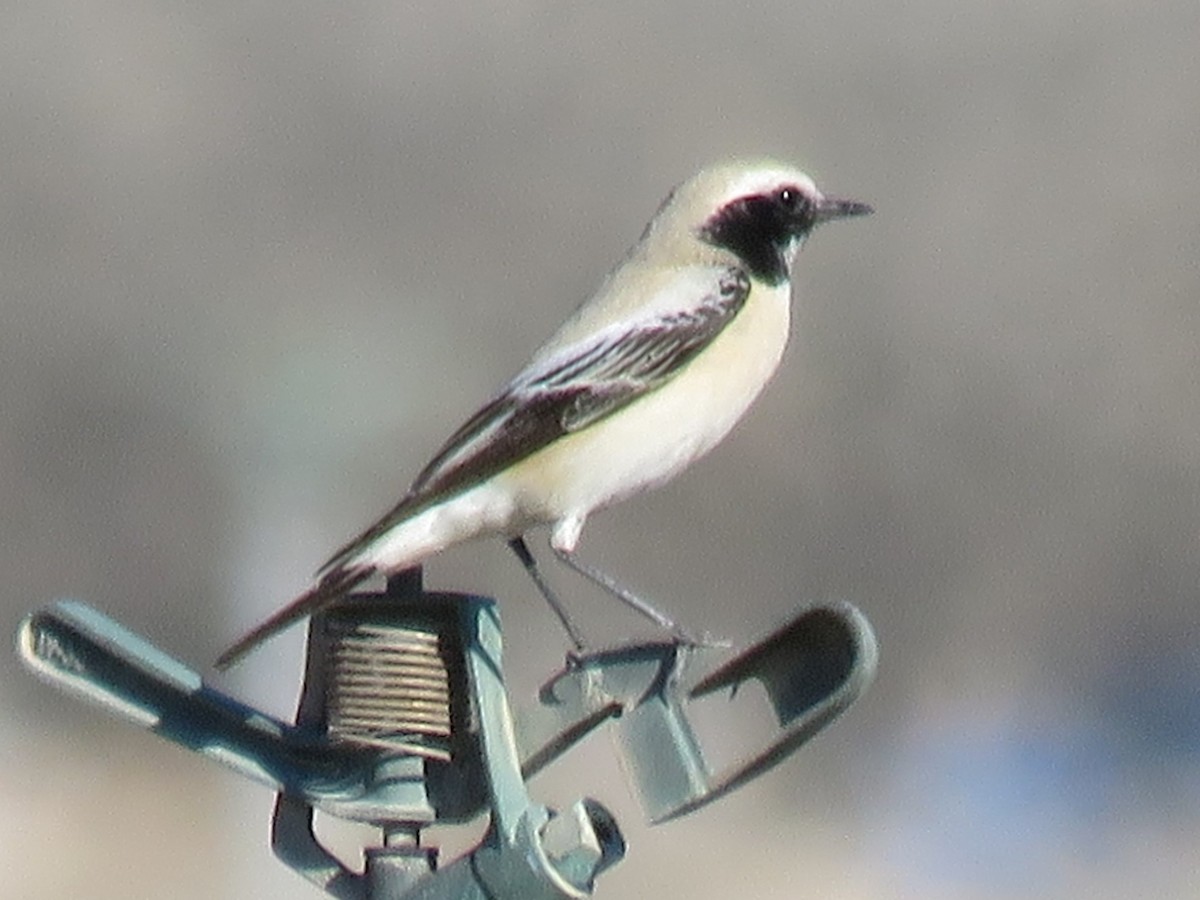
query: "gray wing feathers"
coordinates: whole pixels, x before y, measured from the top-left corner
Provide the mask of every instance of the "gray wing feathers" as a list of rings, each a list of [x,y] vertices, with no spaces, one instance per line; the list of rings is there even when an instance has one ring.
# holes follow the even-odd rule
[[[227,650],[217,664],[226,668],[265,638],[358,586],[375,572],[374,566],[359,558],[363,550],[402,521],[456,493],[467,490],[570,433],[588,427],[669,381],[720,334],[744,306],[750,291],[749,278],[737,268],[713,271],[712,289],[689,306],[630,323],[622,323],[530,367],[473,416],[447,442],[396,506],[337,552],[320,570],[318,583]]]
[[[338,551],[320,571],[329,572],[352,560],[357,553],[399,522],[448,497],[476,485],[570,433],[592,425],[670,380],[718,335],[743,307],[751,290],[748,277],[738,268],[714,270],[712,289],[691,306],[614,327],[528,368],[457,430],[417,478],[407,495],[385,516]]]

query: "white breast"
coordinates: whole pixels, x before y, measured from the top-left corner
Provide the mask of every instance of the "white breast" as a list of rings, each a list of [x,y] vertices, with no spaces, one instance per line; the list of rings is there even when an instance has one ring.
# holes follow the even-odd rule
[[[531,518],[552,522],[569,515],[581,515],[667,481],[716,445],[740,419],[778,367],[790,330],[790,284],[772,288],[756,285],[741,312],[713,342],[672,381],[584,431],[563,438],[514,467],[500,478],[513,490],[519,504]]]

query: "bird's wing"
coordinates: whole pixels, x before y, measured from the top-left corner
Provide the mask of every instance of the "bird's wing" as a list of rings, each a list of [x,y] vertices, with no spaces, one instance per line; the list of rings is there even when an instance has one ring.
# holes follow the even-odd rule
[[[452,435],[418,476],[408,494],[382,518],[336,552],[319,572],[329,574],[351,561],[357,553],[394,526],[430,505],[478,484],[568,434],[588,427],[669,381],[722,332],[744,305],[751,289],[747,275],[736,267],[712,268],[709,289],[685,295],[677,289],[680,282],[695,286],[695,269],[681,270],[681,278],[663,289],[680,293],[680,302],[636,320],[617,323],[531,364]]]
[[[717,337],[744,306],[750,290],[749,278],[738,268],[705,269],[703,279],[694,268],[682,270],[647,307],[655,311],[637,319],[617,323],[536,360],[458,430],[419,475],[410,490],[392,510],[342,548],[319,571],[317,584],[234,644],[216,663],[225,669],[266,638],[359,585],[374,573],[375,566],[357,559],[361,551],[396,525],[439,501],[474,486],[572,432],[586,428],[667,382]]]

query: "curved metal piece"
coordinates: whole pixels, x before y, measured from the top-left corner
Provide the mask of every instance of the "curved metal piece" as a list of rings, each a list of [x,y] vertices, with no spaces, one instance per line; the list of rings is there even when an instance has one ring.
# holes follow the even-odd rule
[[[612,721],[628,773],[652,823],[663,822],[705,806],[775,766],[831,722],[859,696],[873,678],[877,663],[877,644],[867,619],[849,603],[835,603],[803,609],[792,621],[688,687],[685,671],[696,651],[673,643],[651,643],[620,647],[585,656],[553,677],[540,691],[537,705],[521,712],[518,721],[525,777],[543,768],[596,728]],[[719,772],[711,772],[688,714],[692,702],[728,687],[731,703],[741,702],[737,687],[750,679],[761,683],[770,701],[779,729],[766,746]]]
[[[494,600],[466,595],[426,593],[417,574],[392,580],[383,594],[354,595],[316,617],[310,631],[306,678],[295,725],[278,721],[209,687],[196,672],[85,604],[67,600],[24,619],[18,633],[18,653],[41,678],[275,789],[277,796],[271,843],[277,857],[338,900],[469,900],[586,898],[599,874],[624,856],[625,844],[612,814],[594,800],[582,799],[560,814],[531,800],[525,780],[604,724],[613,725],[628,773],[650,820],[658,823],[703,807],[776,765],[844,711],[868,685],[876,671],[877,649],[869,623],[853,606],[842,602],[802,610],[791,622],[703,677],[690,677],[698,651],[672,643],[648,643],[610,649],[574,660],[546,684],[514,728],[503,679],[501,627]],[[452,728],[444,745],[427,745],[402,734],[389,744],[387,723],[361,746],[328,730],[329,636],[348,623],[374,629],[430,629],[446,671]],[[728,688],[731,704],[744,702],[738,687],[750,680],[761,683],[778,727],[766,744],[719,772],[711,771],[692,719],[692,704]],[[314,811],[380,826],[388,839],[367,851],[367,870],[361,875],[347,868],[322,846],[313,832]],[[434,851],[418,844],[419,829],[430,822],[463,822],[488,809],[492,823],[481,846],[438,871]]]
[[[771,703],[780,729],[772,742],[757,753],[709,779],[705,791],[655,818],[659,822],[693,811],[721,797],[774,767],[832,722],[858,698],[874,678],[878,660],[877,641],[866,617],[851,604],[844,602],[807,609],[788,624],[700,681],[687,693],[690,701],[728,687],[731,691],[730,702],[736,702],[738,685],[752,679],[761,683]]]
[[[271,848],[276,857],[290,868],[337,900],[368,900],[367,884],[364,878],[344,865],[319,842],[313,829],[314,809],[307,802],[278,793],[272,818]]]

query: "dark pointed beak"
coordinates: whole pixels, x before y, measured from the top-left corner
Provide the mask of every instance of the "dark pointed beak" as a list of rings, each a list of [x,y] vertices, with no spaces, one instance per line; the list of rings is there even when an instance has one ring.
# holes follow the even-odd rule
[[[870,205],[858,201],[828,197],[824,197],[816,204],[814,219],[814,225],[836,219],[873,214],[873,209]]]

